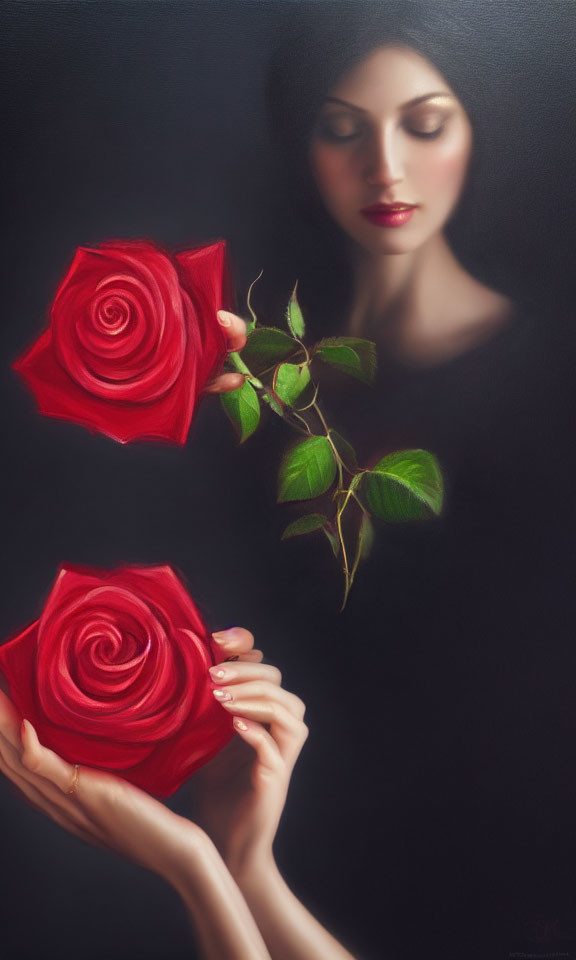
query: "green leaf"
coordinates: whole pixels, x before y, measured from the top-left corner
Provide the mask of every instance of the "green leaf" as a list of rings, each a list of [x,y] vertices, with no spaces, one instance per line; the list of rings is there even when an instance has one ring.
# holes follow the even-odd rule
[[[357,379],[370,385],[374,382],[377,364],[376,347],[373,342],[358,338],[342,337],[323,338],[314,348],[314,353],[321,359],[345,373]]]
[[[361,487],[362,495],[370,511],[379,518],[390,521],[405,521],[425,519],[432,513],[437,515],[441,512],[443,499],[443,484],[441,472],[436,458],[426,450],[407,450],[385,456],[373,469],[362,474]]]
[[[290,301],[287,308],[286,315],[288,326],[293,337],[300,339],[304,336],[305,330],[305,324],[301,309],[297,299],[297,282],[292,292]]]
[[[359,561],[367,559],[372,549],[375,534],[373,525],[369,517],[365,514],[363,514],[360,526],[358,539],[357,552],[357,556]]]
[[[256,374],[278,362],[299,349],[293,338],[279,328],[258,326],[249,335],[245,346],[241,354],[242,358],[249,368]]]
[[[328,521],[325,515],[314,513],[299,518],[287,526],[282,535],[282,539],[287,539],[295,536],[302,535],[322,529]]]
[[[328,490],[334,480],[336,472],[336,464],[331,446],[327,437],[319,436],[302,441],[285,454],[280,468],[278,498],[279,502],[314,498]]]
[[[354,377],[358,379],[362,379],[362,368],[359,355],[352,349],[346,346],[331,346],[318,349],[315,354],[325,362],[335,367],[342,372]]]
[[[260,420],[260,405],[257,393],[246,380],[241,387],[233,391],[221,395],[221,402],[239,437],[241,443],[245,441],[256,429]]]
[[[300,366],[295,364],[283,363],[278,366],[275,372],[274,379],[274,391],[281,401],[289,406],[293,406],[310,382],[310,375],[309,368],[307,364]]]
[[[340,543],[336,535],[329,526],[325,526],[321,529],[328,539],[334,555],[337,558],[340,552]]]
[[[270,392],[266,391],[261,394],[261,398],[278,416],[283,417],[283,410],[280,404]]]
[[[358,469],[358,466],[356,454],[353,448],[338,432],[330,428],[329,433],[339,455],[345,465],[350,471],[354,471]]]
[[[354,560],[349,579],[346,586],[342,608],[343,609],[346,604],[349,593],[355,578],[358,567],[361,561],[366,559],[371,551],[374,540],[374,529],[371,520],[367,515],[363,513],[361,518],[357,536]]]

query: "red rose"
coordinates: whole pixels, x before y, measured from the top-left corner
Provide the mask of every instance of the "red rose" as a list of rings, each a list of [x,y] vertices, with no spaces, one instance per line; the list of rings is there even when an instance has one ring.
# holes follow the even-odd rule
[[[14,365],[36,396],[40,413],[78,423],[124,443],[141,438],[160,438],[183,445],[200,396],[212,374],[221,366],[226,354],[226,338],[217,320],[217,310],[227,305],[229,294],[224,241],[180,253],[173,257],[148,241],[110,241],[92,249],[79,248],[53,302],[50,327]]]
[[[109,571],[63,566],[40,619],[0,648],[0,668],[9,683],[11,696],[20,713],[35,726],[41,741],[69,761],[120,773],[125,779],[158,796],[169,796],[199,767],[213,757],[233,736],[232,717],[225,714],[213,697],[208,668],[218,660],[194,603],[170,567],[131,567]]]

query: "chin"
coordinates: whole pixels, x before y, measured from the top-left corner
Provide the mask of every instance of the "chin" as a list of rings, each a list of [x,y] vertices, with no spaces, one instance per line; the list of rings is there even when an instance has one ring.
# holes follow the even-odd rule
[[[397,230],[393,235],[387,235],[376,238],[357,238],[357,242],[362,249],[367,253],[374,256],[387,255],[403,255],[412,253],[419,249],[425,241],[424,239],[407,236],[402,237]]]
[[[442,234],[445,224],[449,218],[448,214],[442,217],[435,218],[434,222],[407,224],[405,226],[388,228],[374,227],[368,229],[356,229],[354,239],[363,251],[371,255],[400,255],[411,254],[421,249]]]

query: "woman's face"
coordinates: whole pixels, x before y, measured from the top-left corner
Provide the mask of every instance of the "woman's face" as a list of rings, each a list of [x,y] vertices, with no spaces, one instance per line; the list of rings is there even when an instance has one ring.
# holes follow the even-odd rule
[[[409,48],[389,46],[378,48],[337,82],[322,105],[311,140],[310,159],[313,175],[326,209],[339,226],[364,250],[377,254],[400,254],[415,251],[445,225],[462,192],[472,146],[471,124],[461,104],[442,76],[428,61]]]

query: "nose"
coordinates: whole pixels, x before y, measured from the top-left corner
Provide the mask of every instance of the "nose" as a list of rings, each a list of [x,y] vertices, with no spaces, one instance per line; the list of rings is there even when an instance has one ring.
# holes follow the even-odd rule
[[[374,135],[365,162],[364,178],[367,184],[388,188],[402,181],[404,174],[400,143],[395,139],[393,130],[384,130]]]

